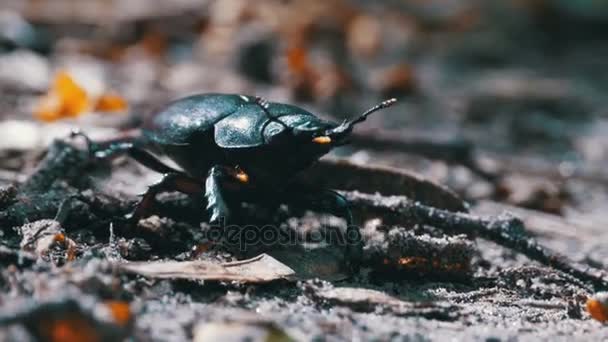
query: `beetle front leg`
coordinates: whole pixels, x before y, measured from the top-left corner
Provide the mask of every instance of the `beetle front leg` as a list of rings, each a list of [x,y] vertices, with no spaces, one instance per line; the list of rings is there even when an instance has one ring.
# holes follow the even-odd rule
[[[347,224],[346,234],[344,239],[345,245],[345,263],[347,267],[352,273],[356,273],[359,269],[362,258],[363,250],[363,242],[359,227],[354,225],[352,214],[348,200],[338,193],[327,189],[314,191],[299,187],[290,191],[290,196],[297,196],[296,198],[292,197],[291,202],[303,208],[308,208],[329,213],[345,219]]]

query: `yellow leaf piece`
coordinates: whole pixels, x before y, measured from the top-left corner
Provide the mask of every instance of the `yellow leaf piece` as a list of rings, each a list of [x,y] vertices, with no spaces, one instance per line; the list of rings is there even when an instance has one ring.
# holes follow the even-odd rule
[[[117,94],[113,93],[106,93],[101,96],[98,100],[95,106],[95,111],[110,112],[123,111],[127,109],[128,105],[126,100],[122,97]]]
[[[73,78],[66,72],[62,71],[57,74],[55,78],[52,86],[48,93],[41,99],[34,113],[38,119],[48,122],[70,117],[77,117],[89,108],[89,99],[85,90],[75,82]]]
[[[98,98],[90,96],[83,87],[79,85],[69,73],[61,70],[56,76],[50,89],[46,95],[41,98],[35,110],[35,117],[42,121],[49,122],[61,119],[77,117],[89,110],[105,112],[112,112],[125,111],[128,106],[127,101],[119,95],[111,92],[105,93]]]

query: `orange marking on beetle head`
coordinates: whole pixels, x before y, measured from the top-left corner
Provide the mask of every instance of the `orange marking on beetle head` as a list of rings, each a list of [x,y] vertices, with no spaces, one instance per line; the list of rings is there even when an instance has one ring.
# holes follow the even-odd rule
[[[319,144],[330,144],[332,141],[331,137],[327,136],[320,136],[313,138],[312,142]]]

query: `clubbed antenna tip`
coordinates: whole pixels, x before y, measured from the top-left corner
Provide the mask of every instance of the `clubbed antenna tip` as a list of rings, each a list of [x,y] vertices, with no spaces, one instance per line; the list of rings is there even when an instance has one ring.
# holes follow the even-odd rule
[[[386,108],[391,106],[397,102],[397,99],[395,98],[391,98],[384,101],[380,104],[381,108]]]
[[[362,114],[356,119],[351,122],[352,125],[356,124],[363,121],[371,114],[382,109],[388,108],[397,102],[396,98],[393,98],[386,100],[369,109]]]

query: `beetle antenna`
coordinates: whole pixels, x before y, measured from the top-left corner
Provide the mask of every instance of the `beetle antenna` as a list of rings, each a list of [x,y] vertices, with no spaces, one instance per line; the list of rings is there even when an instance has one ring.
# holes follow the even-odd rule
[[[342,136],[346,134],[350,133],[355,125],[366,120],[369,115],[380,110],[391,106],[397,102],[396,98],[391,98],[380,103],[369,109],[355,119],[343,122],[343,123],[327,132],[326,134],[332,136]]]
[[[357,118],[356,119],[349,122],[350,125],[353,126],[363,121],[365,121],[367,117],[373,113],[378,111],[389,107],[396,103],[398,101],[394,98],[391,98],[380,103],[369,109],[362,114]]]
[[[256,96],[254,102],[260,106],[269,117],[270,115],[270,113],[268,111],[269,104],[268,100],[262,97],[258,96]]]

